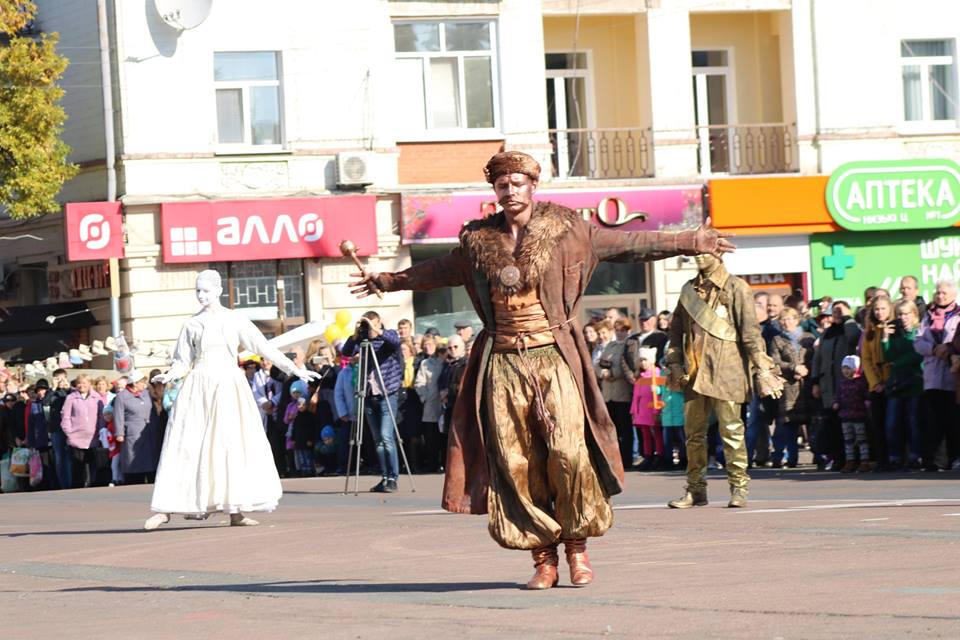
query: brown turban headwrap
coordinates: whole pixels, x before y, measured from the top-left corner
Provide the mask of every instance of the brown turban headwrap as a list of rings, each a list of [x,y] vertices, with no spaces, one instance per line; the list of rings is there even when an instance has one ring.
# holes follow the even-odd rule
[[[528,154],[518,151],[506,151],[494,155],[488,162],[484,168],[484,174],[488,182],[492,184],[502,175],[517,173],[525,174],[535,181],[539,181],[541,167],[538,162]]]

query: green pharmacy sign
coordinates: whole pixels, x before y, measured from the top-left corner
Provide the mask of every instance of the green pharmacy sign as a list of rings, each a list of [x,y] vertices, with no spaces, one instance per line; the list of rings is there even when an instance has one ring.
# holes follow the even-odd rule
[[[960,167],[953,160],[903,160],[899,161],[866,161],[846,163],[835,170],[829,179],[826,190],[827,207],[836,223],[850,231],[878,231],[941,228],[955,225],[960,219]]]
[[[856,307],[863,304],[862,296],[866,287],[875,286],[886,288],[896,299],[902,276],[909,275],[917,277],[921,296],[930,301],[939,280],[946,279],[960,280],[960,227],[940,230],[921,230],[875,233],[853,232],[838,232],[810,235],[812,294],[816,298],[826,295],[849,301]]]

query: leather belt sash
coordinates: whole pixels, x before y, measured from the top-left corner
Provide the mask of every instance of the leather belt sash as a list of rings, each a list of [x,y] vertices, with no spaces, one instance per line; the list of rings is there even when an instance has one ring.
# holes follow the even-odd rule
[[[695,322],[705,331],[717,339],[728,341],[737,341],[737,333],[730,323],[717,315],[716,311],[707,305],[705,301],[700,298],[692,284],[688,282],[682,286],[680,297],[680,303]]]

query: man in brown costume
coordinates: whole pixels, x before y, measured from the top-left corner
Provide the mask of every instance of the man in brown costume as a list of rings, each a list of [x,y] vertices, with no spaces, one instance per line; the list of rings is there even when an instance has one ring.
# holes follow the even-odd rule
[[[610,497],[622,491],[623,473],[616,431],[606,411],[577,316],[580,300],[599,261],[640,262],[675,256],[732,251],[733,246],[707,224],[695,230],[676,232],[617,232],[593,227],[573,210],[550,202],[533,202],[541,166],[526,153],[506,152],[493,156],[484,169],[503,211],[463,226],[458,246],[449,254],[396,273],[369,273],[351,287],[361,297],[382,291],[428,290],[446,286],[464,286],[485,328],[475,338],[450,427],[442,505],[447,511],[489,515],[489,533],[504,548],[532,550],[536,572],[526,586],[531,589],[546,589],[558,584],[558,542],[564,542],[572,584],[580,586],[592,583],[593,575],[586,552],[586,537],[603,535],[613,522]]]
[[[684,285],[670,325],[669,347],[663,361],[667,369],[667,383],[672,390],[685,392],[684,421],[688,465],[686,493],[682,498],[668,503],[671,508],[686,508],[706,505],[707,429],[710,414],[716,416],[723,445],[731,497],[727,507],[746,507],[749,478],[747,473],[748,461],[740,406],[751,399],[754,372],[763,397],[779,397],[784,385],[772,360],[767,354],[758,323],[752,294],[746,282],[728,272],[720,258],[714,255],[699,255],[695,258],[699,273]]]

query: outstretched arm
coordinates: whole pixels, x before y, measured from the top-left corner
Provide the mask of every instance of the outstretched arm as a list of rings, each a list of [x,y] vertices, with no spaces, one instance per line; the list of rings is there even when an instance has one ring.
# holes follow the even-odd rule
[[[640,231],[636,232],[624,232],[592,227],[592,241],[594,250],[599,260],[615,262],[632,262],[656,260],[681,255],[711,254],[721,258],[724,253],[735,251],[735,247],[728,239],[732,234],[717,231],[712,226],[711,218],[707,218],[703,225],[696,229],[674,232]]]
[[[429,260],[399,272],[367,272],[366,276],[360,273],[350,274],[361,279],[350,284],[351,292],[360,299],[376,293],[404,290],[424,291],[442,287],[460,286],[465,284],[468,272],[468,266],[460,249],[458,246],[447,255]]]
[[[299,368],[277,348],[272,346],[250,319],[238,313],[234,313],[233,318],[239,325],[238,327],[241,345],[245,349],[270,360],[285,373],[308,382],[312,379],[320,380],[320,374],[303,368]]]
[[[173,380],[183,378],[190,370],[194,357],[192,343],[186,322],[182,328],[175,347],[173,357],[173,361],[167,372],[153,377],[149,382],[157,382],[165,384]]]

